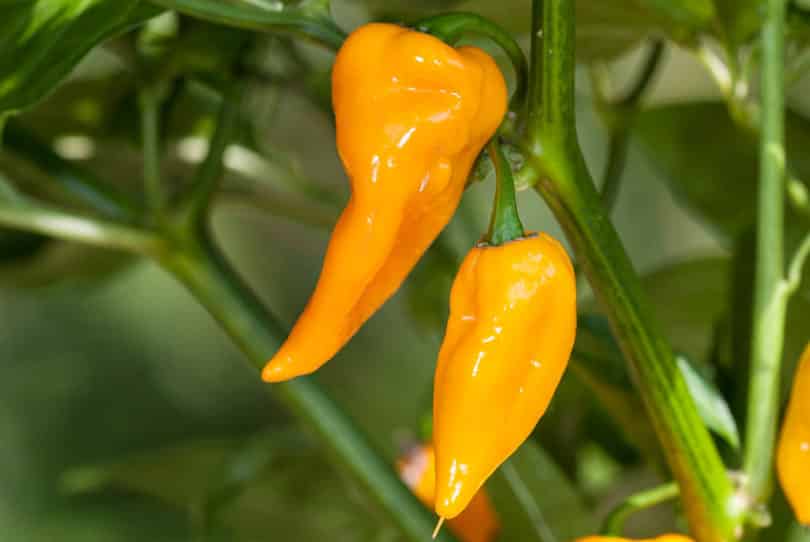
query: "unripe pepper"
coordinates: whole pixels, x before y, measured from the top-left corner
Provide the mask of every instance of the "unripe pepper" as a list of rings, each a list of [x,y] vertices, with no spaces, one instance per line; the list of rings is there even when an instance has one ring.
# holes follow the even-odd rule
[[[576,328],[576,293],[573,267],[563,247],[548,235],[539,233],[508,241],[498,246],[479,245],[468,253],[455,279],[451,292],[450,315],[435,374],[433,416],[437,466],[437,490],[435,508],[440,518],[453,518],[463,510],[493,471],[525,441],[546,409],[566,367],[573,345]]]
[[[669,535],[665,535],[652,539],[631,539],[619,537],[607,536],[591,536],[579,539],[575,542],[650,542],[693,542],[693,539],[682,535],[670,534]]]
[[[453,48],[435,37],[391,24],[371,23],[353,32],[339,51],[332,71],[332,91],[338,151],[351,183],[352,195],[332,233],[319,280],[311,299],[287,339],[262,372],[265,381],[276,382],[313,372],[337,353],[359,328],[396,290],[452,216],[459,203],[474,160],[500,124],[508,105],[505,81],[492,57],[476,47]]]
[[[457,536],[461,542],[490,542],[495,539],[500,527],[498,518],[486,491],[482,488],[475,495],[466,509],[460,514],[448,522],[450,530]],[[424,505],[432,508],[434,504],[436,475],[434,450],[432,445],[427,444],[412,448],[398,463],[398,470],[402,479]]]
[[[799,362],[794,380],[785,419],[783,423],[777,454],[777,469],[781,485],[787,499],[795,513],[799,522],[810,526],[810,344],[809,342]]]

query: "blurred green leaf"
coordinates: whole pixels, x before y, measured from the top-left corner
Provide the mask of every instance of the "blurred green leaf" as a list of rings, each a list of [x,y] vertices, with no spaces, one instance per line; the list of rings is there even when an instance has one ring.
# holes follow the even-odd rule
[[[643,112],[636,121],[636,133],[646,156],[686,207],[696,212],[699,217],[724,234],[734,236],[745,230],[754,220],[758,159],[757,140],[750,134],[740,130],[731,119],[724,104],[717,102],[698,102],[657,107]],[[805,150],[810,147],[810,121],[794,114],[789,114],[786,122],[788,168],[806,183],[810,182],[810,155]]]
[[[158,9],[139,6],[139,0],[36,0],[32,1],[2,0],[0,4],[0,48],[3,52],[0,62],[0,112],[21,110],[34,104],[54,89],[91,48],[105,39],[144,21],[158,13]]]
[[[530,541],[547,542],[566,541],[594,531],[597,525],[580,495],[571,483],[543,450],[531,441],[527,441],[493,475],[487,485],[501,520],[502,530],[500,541]]]
[[[713,383],[697,371],[685,356],[679,355],[677,358],[678,366],[685,380],[691,395],[697,406],[699,414],[710,430],[717,434],[736,450],[740,448],[740,441],[738,429],[727,402]]]
[[[810,10],[810,0],[795,0],[795,4],[801,9]]]

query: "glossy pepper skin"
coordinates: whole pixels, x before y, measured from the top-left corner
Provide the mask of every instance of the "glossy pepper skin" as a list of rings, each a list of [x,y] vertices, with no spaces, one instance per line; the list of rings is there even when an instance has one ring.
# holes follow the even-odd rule
[[[498,246],[478,246],[468,253],[455,279],[451,293],[449,321],[440,353],[434,381],[434,440],[437,463],[437,491],[435,509],[440,518],[454,518],[465,508],[491,473],[525,441],[546,409],[565,369],[573,346],[576,328],[576,294],[573,267],[563,247],[548,235],[539,232]]]
[[[455,212],[476,156],[498,128],[507,108],[507,89],[502,75],[493,59],[477,47],[453,48],[432,36],[391,24],[371,23],[353,32],[339,51],[332,71],[332,91],[338,151],[351,183],[352,195],[331,235],[319,281],[310,300],[287,339],[262,372],[265,381],[276,382],[311,373],[333,357],[371,315],[397,290],[405,278]]]
[[[810,526],[810,343],[808,343],[798,365],[786,414],[783,424],[777,452],[777,470],[782,488],[799,522]]]
[[[461,542],[492,542],[497,535],[500,527],[497,515],[486,491],[482,488],[475,495],[466,509],[460,514],[448,522],[449,528]],[[433,446],[429,444],[413,447],[398,463],[398,470],[402,479],[424,505],[432,508],[434,505],[436,472],[435,467],[435,456]]]
[[[652,539],[632,539],[619,537],[605,536],[591,536],[579,539],[574,542],[693,542],[693,539],[682,535],[671,534],[665,535]]]

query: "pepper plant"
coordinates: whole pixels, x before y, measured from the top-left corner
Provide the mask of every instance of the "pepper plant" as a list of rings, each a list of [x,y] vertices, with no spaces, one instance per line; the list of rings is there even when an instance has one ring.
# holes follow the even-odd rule
[[[502,0],[381,1],[373,0],[33,0],[0,2],[0,279],[5,301],[42,309],[56,290],[68,300],[71,315],[11,322],[3,338],[22,347],[5,351],[0,406],[10,405],[8,441],[18,447],[30,433],[51,445],[29,447],[51,460],[38,486],[23,475],[19,485],[39,495],[14,521],[0,506],[0,527],[18,540],[48,539],[48,526],[63,535],[109,532],[109,539],[290,540],[427,540],[435,520],[393,468],[402,442],[430,438],[432,373],[446,319],[450,281],[491,215],[486,241],[493,246],[526,242],[537,221],[564,234],[578,279],[577,336],[567,375],[538,428],[494,473],[485,487],[496,511],[500,540],[566,541],[589,535],[686,533],[697,542],[810,540],[810,531],[799,525],[810,468],[808,455],[776,453],[779,429],[800,353],[810,338],[810,280],[802,280],[810,247],[810,104],[806,99],[810,61],[810,4],[803,0]],[[322,374],[260,385],[259,373],[280,347],[305,299],[284,282],[315,271],[323,249],[311,247],[312,231],[332,229],[348,187],[310,178],[335,170],[334,122],[330,76],[334,56],[355,27],[370,21],[400,24],[454,47],[470,43],[494,55],[510,86],[509,111],[467,180],[462,206],[404,283],[406,300],[394,299]],[[209,316],[184,331],[178,319],[152,348],[157,372],[182,359],[182,380],[193,383],[214,366],[228,376],[211,391],[242,378],[245,394],[222,395],[225,409],[190,394],[206,413],[175,412],[91,376],[61,395],[103,397],[120,418],[87,407],[75,418],[48,411],[62,430],[26,433],[30,404],[47,389],[47,374],[20,383],[12,356],[44,348],[35,338],[51,325],[99,339],[95,329],[80,330],[82,300],[134,279],[121,271],[150,262],[172,281],[169,292],[186,291]],[[699,234],[715,246],[715,257],[681,261],[659,272],[642,274],[623,237],[652,235],[659,216],[640,224],[644,209],[622,207],[623,181],[634,171],[641,201],[658,201],[650,169],[663,179]],[[358,102],[338,122],[338,132],[366,129],[377,115],[397,115],[398,101],[366,101],[348,78],[337,90]],[[338,329],[338,313],[310,327],[299,343],[334,354],[381,303],[373,303],[348,333]],[[452,215],[456,200],[437,217],[411,206],[395,243],[429,230],[427,246]],[[136,328],[162,316],[160,295],[130,326],[107,325],[104,339],[145,354]],[[190,351],[216,329],[238,349],[198,368]],[[104,370],[137,390],[153,377],[120,364]],[[783,471],[802,478],[783,493],[776,480],[776,456],[799,458]],[[346,269],[361,265],[375,247],[346,240]],[[246,214],[274,225],[258,233],[237,228]],[[476,195],[497,185],[491,213],[476,202]],[[712,100],[693,98],[699,75],[710,83]],[[293,111],[298,135],[273,131]],[[155,291],[152,282],[137,295],[119,296],[129,306]],[[303,269],[284,270],[308,251],[317,251]],[[92,504],[103,523],[80,523]],[[76,339],[67,332],[55,341],[67,352]],[[239,356],[256,369],[247,376],[235,366]],[[463,532],[444,529],[436,539],[452,541]],[[362,351],[377,335],[384,349]],[[389,317],[398,309],[397,325],[376,324]],[[666,502],[674,504],[663,513],[647,509]],[[790,428],[810,425],[792,414]],[[78,375],[67,366],[48,374]],[[517,217],[516,189],[524,212]]]

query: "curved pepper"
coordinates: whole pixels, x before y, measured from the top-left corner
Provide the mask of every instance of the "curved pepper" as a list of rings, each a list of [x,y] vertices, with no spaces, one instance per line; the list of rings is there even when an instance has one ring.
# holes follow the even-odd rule
[[[498,127],[507,109],[507,94],[504,79],[492,57],[475,47],[452,48],[435,37],[391,24],[372,23],[353,32],[338,53],[332,73],[333,106],[335,110],[338,151],[351,183],[352,195],[332,233],[317,286],[309,302],[286,341],[262,372],[265,381],[277,382],[313,372],[331,358],[355,334],[364,322],[396,291],[412,268],[451,218],[458,205],[474,160]]]
[[[448,522],[450,530],[458,537],[461,542],[490,542],[495,539],[500,527],[498,518],[491,502],[485,490],[481,489],[475,495],[466,509],[459,515]],[[435,456],[433,446],[426,444],[412,448],[398,463],[398,470],[401,478],[423,504],[432,508],[434,504],[435,490]]]
[[[546,409],[566,367],[573,345],[576,328],[576,291],[573,267],[563,247],[548,235],[541,232],[496,246],[479,246],[470,251],[457,274],[451,292],[450,315],[436,370],[434,385],[434,441],[437,459],[437,491],[435,509],[440,518],[453,518],[464,509],[488,477],[530,434]]]
[[[665,535],[652,539],[631,539],[619,537],[605,536],[590,536],[576,540],[575,542],[657,542],[693,542],[693,539],[682,535],[668,534],[670,535]]]
[[[810,526],[810,344],[809,342],[799,362],[795,377],[778,447],[777,458],[777,470],[782,488],[800,523]]]

